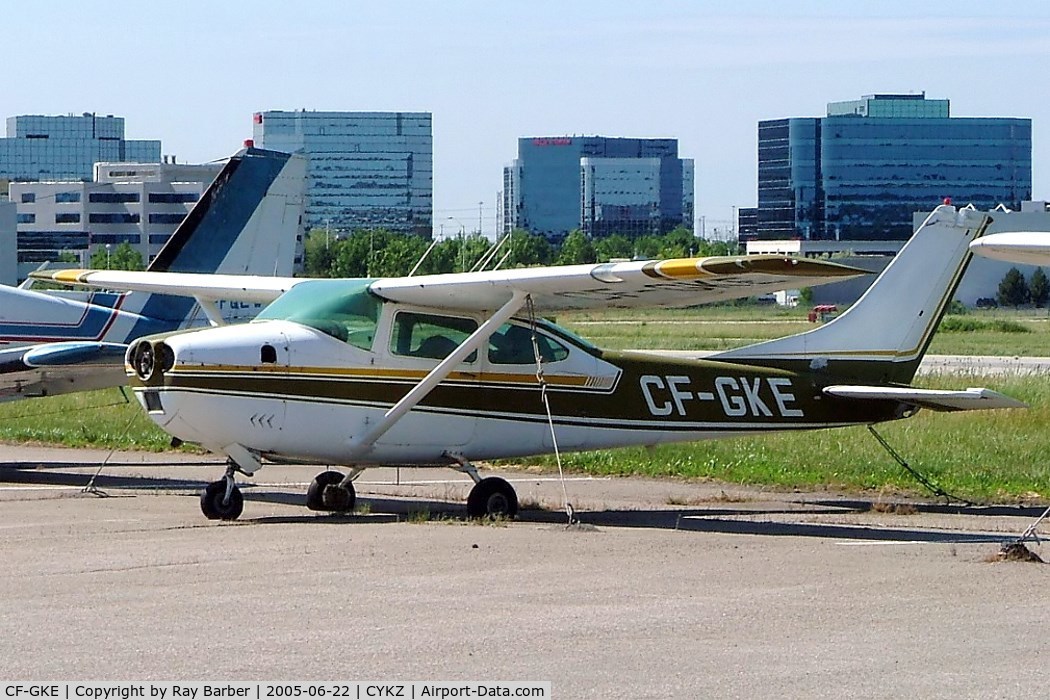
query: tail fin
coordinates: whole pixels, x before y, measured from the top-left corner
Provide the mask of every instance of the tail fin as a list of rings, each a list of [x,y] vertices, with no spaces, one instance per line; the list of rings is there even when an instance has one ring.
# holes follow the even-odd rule
[[[305,185],[306,163],[305,157],[249,147],[232,156],[150,265],[148,271],[291,276],[301,232]],[[178,324],[188,322],[195,316],[193,299],[152,294],[145,300],[139,313],[145,317]]]
[[[306,169],[305,157],[250,147],[242,150],[232,157],[173,234],[149,267],[150,271],[291,276],[297,239],[301,225]]]
[[[961,279],[970,258],[969,243],[984,233],[992,218],[971,208],[957,210],[948,204],[937,207],[860,299],[841,315],[817,329],[720,353],[710,358],[744,363],[760,360],[765,364],[774,363],[799,370],[824,368],[837,376],[851,376],[895,382],[910,382],[941,318]]]

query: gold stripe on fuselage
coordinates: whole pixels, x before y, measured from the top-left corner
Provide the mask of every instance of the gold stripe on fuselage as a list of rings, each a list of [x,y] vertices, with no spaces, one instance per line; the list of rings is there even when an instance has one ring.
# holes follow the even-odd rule
[[[281,375],[293,380],[297,376],[329,376],[368,380],[393,379],[419,381],[429,373],[425,370],[366,368],[353,368],[264,365],[211,365],[199,367],[180,365],[169,370],[168,374],[177,376],[204,375],[235,375],[250,376],[262,374]],[[446,378],[450,381],[464,381],[486,383],[519,385],[526,384],[538,384],[535,373],[513,373],[454,371]],[[546,383],[556,386],[586,389],[611,389],[615,384],[615,377],[598,377],[587,375],[551,375],[544,375]]]

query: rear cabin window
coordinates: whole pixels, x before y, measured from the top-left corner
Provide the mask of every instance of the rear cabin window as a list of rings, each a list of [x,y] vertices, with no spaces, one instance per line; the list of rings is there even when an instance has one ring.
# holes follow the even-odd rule
[[[433,315],[411,312],[399,312],[395,316],[391,341],[391,352],[397,355],[440,360],[448,356],[471,334],[479,327],[474,319]],[[475,362],[478,354],[474,352],[465,361]]]

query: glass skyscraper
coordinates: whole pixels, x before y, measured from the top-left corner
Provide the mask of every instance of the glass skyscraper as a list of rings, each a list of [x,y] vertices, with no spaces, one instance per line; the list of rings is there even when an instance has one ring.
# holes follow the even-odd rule
[[[664,233],[680,226],[693,230],[693,160],[678,158],[677,139],[657,139],[586,137],[524,137],[518,140],[518,158],[504,169],[503,214],[503,233],[519,228],[558,241],[577,227],[593,237],[620,233],[630,236]]]
[[[751,238],[763,240],[798,238],[806,240],[905,240],[912,235],[912,213],[929,210],[949,197],[957,205],[971,204],[986,211],[1000,204],[1019,210],[1021,201],[1031,199],[1032,181],[1031,119],[1013,118],[950,118],[948,100],[927,100],[924,94],[912,95],[873,95],[854,101],[828,104],[827,117],[782,119],[758,122],[758,208]]]
[[[15,116],[7,118],[7,138],[0,138],[0,177],[16,181],[71,180],[91,181],[95,162],[148,162],[159,163],[161,159],[161,142],[157,140],[128,140],[124,138],[124,119],[113,115],[101,116],[86,112],[81,116],[52,116],[30,115]]]
[[[306,155],[308,160],[306,202],[304,220],[308,228],[325,228],[344,231],[381,229],[430,237],[432,233],[433,205],[433,168],[432,117],[429,112],[360,112],[267,111],[254,114],[254,140],[258,147]]]

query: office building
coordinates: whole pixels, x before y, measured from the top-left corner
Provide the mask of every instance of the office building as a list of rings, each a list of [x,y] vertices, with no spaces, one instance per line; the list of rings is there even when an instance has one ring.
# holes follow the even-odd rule
[[[381,229],[430,237],[432,233],[433,209],[433,165],[432,118],[430,112],[358,112],[266,111],[254,114],[254,141],[258,147],[306,155],[308,161],[306,200],[304,219],[307,228],[326,228],[346,232],[360,230]]]
[[[630,236],[665,233],[677,227],[693,228],[693,160],[679,158],[677,139],[658,139],[587,137],[524,137],[518,140],[518,158],[504,169],[502,232],[523,229],[557,241],[577,227],[593,237],[619,233]]]
[[[91,181],[94,164],[98,162],[159,162],[161,158],[161,142],[157,140],[126,140],[124,134],[124,119],[113,115],[99,116],[92,113],[86,113],[81,116],[58,116],[24,115],[7,118],[7,138],[0,138],[0,177],[16,181],[71,180]]]
[[[1032,164],[1031,119],[1014,118],[952,118],[948,99],[926,99],[924,94],[866,96],[859,100],[829,104],[823,118],[790,118],[758,122],[758,197],[757,222],[742,233],[742,240],[906,240],[912,234],[912,212],[928,211],[948,197],[958,205],[971,204],[986,211],[1000,204],[1015,210],[1032,196]]]
[[[85,265],[97,248],[128,243],[141,253],[144,264],[151,261],[221,169],[222,163],[195,165],[161,162],[157,163],[97,163],[93,182],[65,181],[15,182],[10,184],[10,198],[17,208],[19,278],[42,262],[56,260],[63,251],[77,255]]]
[[[12,286],[17,283],[17,239],[16,216],[16,204],[0,197],[0,284]]]

